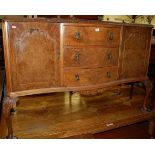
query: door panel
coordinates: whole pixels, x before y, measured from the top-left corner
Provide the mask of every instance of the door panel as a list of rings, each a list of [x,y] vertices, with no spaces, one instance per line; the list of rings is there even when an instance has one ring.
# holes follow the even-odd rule
[[[58,85],[59,81],[58,74],[58,68],[57,59],[56,55],[59,50],[59,26],[60,25],[56,24],[33,22],[11,22],[13,23],[9,23],[10,35],[10,50],[11,58],[12,66],[11,64],[12,72],[12,81],[13,91],[17,91],[33,89],[44,88],[54,87]]]

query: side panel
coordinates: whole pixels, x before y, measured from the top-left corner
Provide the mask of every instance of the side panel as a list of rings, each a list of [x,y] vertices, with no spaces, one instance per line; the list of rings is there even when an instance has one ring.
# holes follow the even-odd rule
[[[130,26],[124,26],[123,30],[123,34],[122,53],[122,58],[121,56],[122,62],[121,73],[120,75],[121,79],[128,78],[134,78],[143,77],[147,76],[148,60],[150,53],[150,47],[151,33],[151,29],[150,27]]]

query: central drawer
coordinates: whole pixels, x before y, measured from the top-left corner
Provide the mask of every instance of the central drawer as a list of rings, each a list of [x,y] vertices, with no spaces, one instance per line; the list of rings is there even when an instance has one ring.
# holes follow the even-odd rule
[[[64,42],[63,42],[65,46],[73,45],[71,46],[78,45],[103,45],[107,47],[115,47],[119,45],[120,41],[120,27],[112,27],[94,26],[75,26],[71,25],[69,26],[64,26],[63,37]]]
[[[70,69],[64,69],[64,86],[70,87],[83,86],[93,85],[102,84],[106,82],[108,82],[113,81],[118,79],[118,67],[105,67],[103,68],[85,69],[76,68]]]
[[[64,67],[83,67],[88,68],[95,67],[112,66],[117,66],[118,64],[119,48],[111,48],[95,47],[73,48],[69,47],[65,47],[64,50]]]

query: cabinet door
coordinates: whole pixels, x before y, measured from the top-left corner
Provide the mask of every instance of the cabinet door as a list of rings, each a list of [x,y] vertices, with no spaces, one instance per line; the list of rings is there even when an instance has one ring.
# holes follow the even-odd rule
[[[147,74],[148,62],[149,56],[150,50],[149,52],[150,46],[151,32],[151,28],[149,27],[131,26],[124,26],[123,33],[122,55],[121,58],[122,62],[121,75],[120,73],[121,78],[134,78],[145,77]]]
[[[12,87],[12,91],[17,91],[34,89],[45,88],[55,87],[58,86],[59,82],[58,73],[57,56],[57,52],[59,52],[59,24],[41,22],[37,22],[31,21],[33,22],[12,22],[8,23],[9,33],[9,38],[10,60]]]

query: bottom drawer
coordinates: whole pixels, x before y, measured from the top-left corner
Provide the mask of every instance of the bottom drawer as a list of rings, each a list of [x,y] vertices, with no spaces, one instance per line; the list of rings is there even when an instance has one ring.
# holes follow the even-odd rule
[[[85,86],[90,85],[103,84],[103,83],[112,81],[117,80],[118,76],[118,67],[105,67],[103,68],[87,69],[81,69],[77,68],[71,69],[64,69],[64,86],[72,87],[77,86]]]

